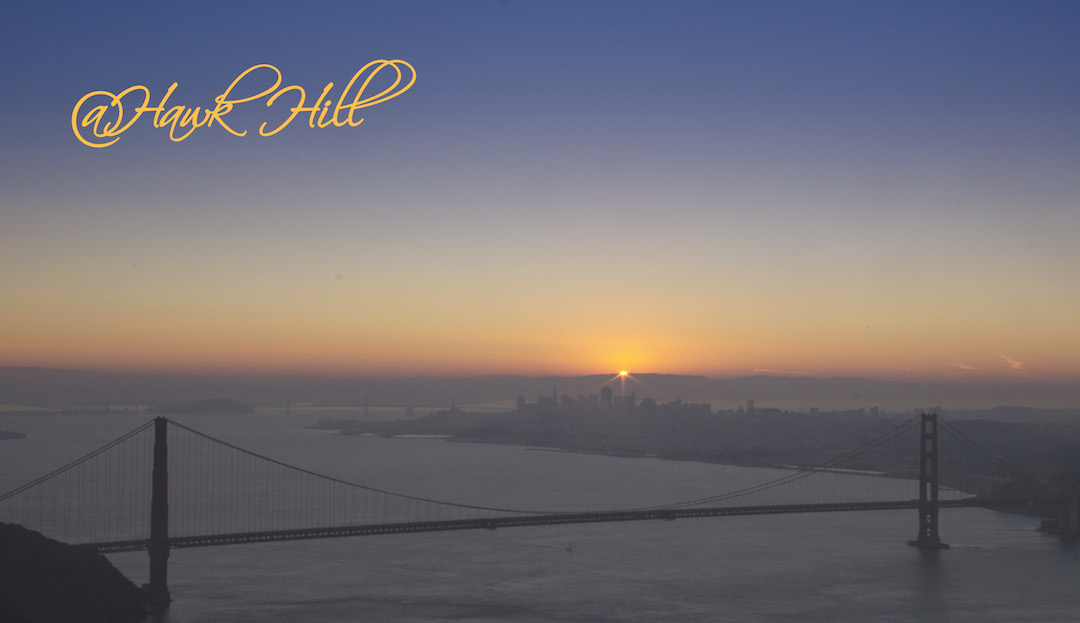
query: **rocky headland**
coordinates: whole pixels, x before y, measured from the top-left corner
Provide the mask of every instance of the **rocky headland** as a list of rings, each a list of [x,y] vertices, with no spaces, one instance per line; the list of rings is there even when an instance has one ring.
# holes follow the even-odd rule
[[[144,593],[124,576],[103,556],[89,549],[59,542],[18,525],[0,523],[0,623],[134,623],[145,620],[147,612]]]

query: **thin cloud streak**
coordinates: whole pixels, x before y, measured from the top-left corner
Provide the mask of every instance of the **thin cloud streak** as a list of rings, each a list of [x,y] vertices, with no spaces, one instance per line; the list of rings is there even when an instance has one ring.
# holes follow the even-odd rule
[[[998,355],[1008,364],[1010,368],[1019,372],[1030,374],[1030,372],[1023,363],[1008,356],[1008,355],[999,352]]]

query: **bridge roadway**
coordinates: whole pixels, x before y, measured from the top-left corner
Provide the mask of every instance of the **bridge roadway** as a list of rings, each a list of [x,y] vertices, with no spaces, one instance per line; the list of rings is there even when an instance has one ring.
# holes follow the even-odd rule
[[[303,529],[218,534],[201,536],[178,536],[169,538],[170,549],[296,540],[445,531],[571,524],[652,520],[668,520],[709,517],[804,513],[918,509],[918,499],[894,502],[869,502],[687,508],[639,510],[594,511],[570,513],[536,514],[501,517],[374,524]],[[110,553],[146,550],[149,540],[129,540],[86,544],[100,553]],[[942,500],[937,503],[943,508],[999,506],[991,501],[973,497],[956,500]]]

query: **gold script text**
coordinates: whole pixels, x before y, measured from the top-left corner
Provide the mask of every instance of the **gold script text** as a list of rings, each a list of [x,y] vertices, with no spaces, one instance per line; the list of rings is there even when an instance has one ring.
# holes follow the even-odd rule
[[[72,110],[71,125],[75,136],[85,145],[96,148],[112,146],[144,113],[153,113],[153,128],[167,128],[170,139],[176,142],[184,141],[197,129],[218,124],[226,131],[238,137],[246,136],[247,132],[231,126],[237,122],[224,119],[238,105],[266,98],[265,106],[272,107],[281,100],[280,106],[293,102],[283,121],[269,128],[267,121],[259,126],[259,136],[271,136],[285,129],[299,114],[306,113],[309,127],[316,128],[358,126],[365,120],[357,115],[359,110],[395,98],[410,89],[416,81],[416,70],[404,60],[374,60],[363,66],[346,85],[335,102],[329,96],[334,87],[333,81],[327,84],[312,104],[308,105],[307,91],[299,85],[282,86],[282,74],[275,66],[267,64],[254,65],[238,75],[222,94],[214,98],[214,108],[189,107],[182,105],[169,106],[169,101],[179,84],[175,82],[169,87],[157,105],[152,107],[150,89],[142,85],[134,85],[116,94],[106,91],[92,91],[81,98]],[[368,93],[373,81],[381,72],[389,79],[389,84],[376,93]],[[237,95],[253,90],[258,91],[253,95]]]

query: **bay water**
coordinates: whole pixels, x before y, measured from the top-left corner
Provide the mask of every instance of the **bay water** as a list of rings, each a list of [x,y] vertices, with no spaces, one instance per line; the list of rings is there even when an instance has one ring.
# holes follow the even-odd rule
[[[595,524],[344,538],[173,550],[169,563],[169,583],[174,602],[155,620],[170,622],[508,621],[512,622],[791,621],[1080,621],[1080,549],[1036,530],[1040,519],[980,509],[943,509],[940,534],[952,549],[927,553],[905,545],[917,532],[916,511],[880,511]],[[776,470],[641,458],[623,458],[496,445],[455,443],[439,439],[393,439],[349,436],[312,428],[321,414],[292,411],[236,416],[180,416],[175,420],[232,444],[312,471],[398,493],[468,504],[553,511],[639,507],[702,497],[771,480]],[[25,432],[27,439],[0,441],[0,492],[6,492],[104,444],[150,419],[145,414],[0,416],[0,428]],[[110,560],[138,585],[148,579],[147,553],[110,554]]]

